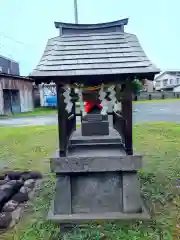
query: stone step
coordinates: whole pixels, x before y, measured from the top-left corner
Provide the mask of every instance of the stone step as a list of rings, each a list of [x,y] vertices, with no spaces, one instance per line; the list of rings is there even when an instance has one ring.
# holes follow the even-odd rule
[[[72,139],[70,143],[72,144],[70,145],[84,145],[89,144],[87,145],[96,144],[102,144],[106,145],[111,144],[122,144],[122,142],[121,138],[100,138],[102,137],[96,138],[89,138],[83,137],[85,138],[76,139]]]
[[[106,143],[104,144],[118,143],[122,144],[122,139],[120,135],[114,130],[113,131],[110,127],[110,131],[111,130],[109,135],[99,136],[82,136],[80,130],[81,129],[77,129],[75,133],[73,135],[70,141],[70,144],[73,145],[78,144],[82,145],[87,144],[101,144]],[[80,134],[77,134],[78,133]],[[112,134],[113,133],[115,134]]]
[[[108,147],[115,146],[120,147],[122,146],[122,142],[118,140],[115,140],[111,142],[107,141],[108,142],[97,142],[99,141],[91,142],[81,141],[77,142],[73,142],[69,147],[70,148],[78,146],[77,147],[83,146],[81,147],[92,146],[110,146]]]

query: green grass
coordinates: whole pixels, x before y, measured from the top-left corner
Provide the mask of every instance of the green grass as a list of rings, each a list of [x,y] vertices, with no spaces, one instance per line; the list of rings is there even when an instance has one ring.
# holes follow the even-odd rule
[[[135,240],[171,240],[173,236],[180,236],[177,226],[180,222],[180,196],[176,187],[176,179],[180,177],[180,155],[179,151],[180,141],[180,125],[167,123],[156,123],[152,124],[134,125],[134,144],[137,152],[141,152],[145,155],[144,160],[144,166],[140,173],[143,193],[148,202],[152,215],[152,221],[144,223],[140,221],[132,223],[123,222],[111,223],[105,223],[93,225],[89,225],[86,230],[78,230],[64,237],[64,240]],[[42,127],[3,128],[1,128],[0,138],[0,166],[16,169],[33,169],[41,171],[45,174],[45,178],[37,197],[33,201],[28,203],[28,207],[24,214],[22,221],[12,230],[0,236],[0,240],[58,240],[58,234],[59,228],[58,226],[46,221],[46,217],[50,201],[53,197],[54,181],[54,176],[50,173],[49,166],[49,158],[54,151],[57,145],[57,129],[53,126]]]
[[[23,116],[21,117],[26,116],[35,116],[52,115],[56,114],[57,110],[53,108],[43,107],[38,107],[40,108],[35,108],[34,110],[30,112],[26,112],[14,114],[9,114],[8,117],[18,117]]]
[[[26,112],[14,114],[10,114],[6,116],[0,116],[0,118],[3,117],[26,117],[30,116],[29,117],[33,116],[35,117],[42,116],[53,115],[57,114],[57,110],[56,108],[44,107],[40,107],[38,108],[34,108],[34,110],[30,112]],[[81,110],[77,107],[76,110],[78,112]]]

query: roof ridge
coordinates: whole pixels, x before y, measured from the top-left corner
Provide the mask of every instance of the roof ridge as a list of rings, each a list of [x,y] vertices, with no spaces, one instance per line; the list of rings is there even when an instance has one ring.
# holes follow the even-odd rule
[[[91,24],[80,24],[72,23],[58,22],[54,22],[56,28],[61,28],[78,29],[93,29],[108,28],[112,27],[117,26],[127,25],[128,24],[128,20],[130,19],[126,18],[124,19],[108,22],[99,23]]]

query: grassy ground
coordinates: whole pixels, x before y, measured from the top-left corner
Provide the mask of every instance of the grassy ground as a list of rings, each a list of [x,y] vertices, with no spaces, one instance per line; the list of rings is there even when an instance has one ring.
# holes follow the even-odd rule
[[[56,114],[57,110],[53,108],[39,107],[40,108],[35,108],[34,111],[30,112],[26,112],[15,114],[9,114],[8,117],[19,117],[23,116],[21,117],[26,116],[41,116],[52,115]]]
[[[175,237],[180,236],[180,231],[179,227],[180,219],[180,197],[178,197],[178,190],[176,187],[176,179],[180,177],[180,155],[179,151],[180,141],[180,125],[165,123],[157,123],[155,124],[148,124],[138,125],[134,127],[134,142],[136,150],[145,154],[144,163],[144,167],[140,173],[143,193],[149,204],[153,218],[151,222],[119,223],[108,223],[94,226],[90,224],[88,229],[75,232],[64,237],[67,240],[161,240],[179,239]],[[56,147],[57,133],[56,127],[48,126],[44,127],[1,128],[0,138],[0,167],[7,167],[15,169],[32,169],[39,170],[45,174],[44,180],[41,190],[36,198],[28,204],[28,207],[20,224],[14,229],[5,234],[0,236],[0,240],[58,240],[58,226],[51,224],[45,220],[48,211],[49,203],[53,196],[54,180],[54,176],[50,174],[49,165],[49,157]]]

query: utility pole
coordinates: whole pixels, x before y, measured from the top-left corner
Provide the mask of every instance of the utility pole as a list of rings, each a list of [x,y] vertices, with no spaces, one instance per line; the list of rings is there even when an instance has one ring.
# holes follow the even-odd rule
[[[77,0],[74,0],[74,13],[75,19],[75,23],[78,24],[78,5]]]

